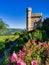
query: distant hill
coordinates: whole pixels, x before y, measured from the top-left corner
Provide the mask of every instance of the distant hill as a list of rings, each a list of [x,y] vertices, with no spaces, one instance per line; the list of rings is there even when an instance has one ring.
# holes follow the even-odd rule
[[[2,34],[13,34],[17,31],[21,31],[20,32],[25,30],[26,29],[21,29],[9,28],[8,30],[1,33]]]

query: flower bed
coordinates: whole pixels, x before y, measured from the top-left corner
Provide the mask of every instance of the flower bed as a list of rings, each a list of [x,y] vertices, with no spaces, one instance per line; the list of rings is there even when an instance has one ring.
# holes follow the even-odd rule
[[[22,51],[21,49],[17,55],[14,51],[12,55],[11,53],[10,59],[10,62],[6,65],[49,65],[48,61],[49,63],[49,43],[41,42],[38,43],[38,44],[34,41],[36,40],[31,40],[31,43],[30,41],[27,43],[25,45],[22,49]]]

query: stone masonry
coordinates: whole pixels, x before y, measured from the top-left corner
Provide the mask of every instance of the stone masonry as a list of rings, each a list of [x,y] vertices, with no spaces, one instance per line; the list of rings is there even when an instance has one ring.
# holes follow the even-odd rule
[[[27,8],[26,11],[26,27],[27,31],[29,31],[33,30],[37,28],[39,28],[40,24],[42,20],[42,13],[32,14],[32,8]]]

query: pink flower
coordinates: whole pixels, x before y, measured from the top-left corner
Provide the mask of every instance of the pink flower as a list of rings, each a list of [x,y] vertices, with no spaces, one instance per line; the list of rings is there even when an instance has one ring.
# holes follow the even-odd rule
[[[41,44],[41,46],[45,46],[43,47],[47,46],[47,44],[43,42],[39,44]]]
[[[24,62],[22,61],[24,60],[20,59],[16,62],[19,63]]]
[[[22,65],[19,63],[15,64],[18,65]]]
[[[15,65],[20,65],[20,63],[16,63]]]
[[[33,60],[32,62],[31,60],[31,65],[38,65],[38,64],[37,60]]]
[[[10,63],[6,64],[9,65],[10,65]]]
[[[25,55],[26,54],[22,51],[21,50],[19,55],[22,59]]]
[[[31,43],[36,44],[35,40],[31,40]]]
[[[26,63],[21,59],[20,58],[17,62],[17,65],[26,65]]]
[[[28,52],[31,52],[33,50],[30,48],[29,47]]]
[[[17,54],[14,52],[13,53],[10,57],[11,62],[16,62],[16,61],[18,58]]]

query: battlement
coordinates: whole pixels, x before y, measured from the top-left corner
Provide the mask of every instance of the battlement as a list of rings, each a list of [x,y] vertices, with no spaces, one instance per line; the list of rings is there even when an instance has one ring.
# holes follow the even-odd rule
[[[37,14],[32,14],[31,17],[41,17],[42,16],[41,13],[35,13]]]

